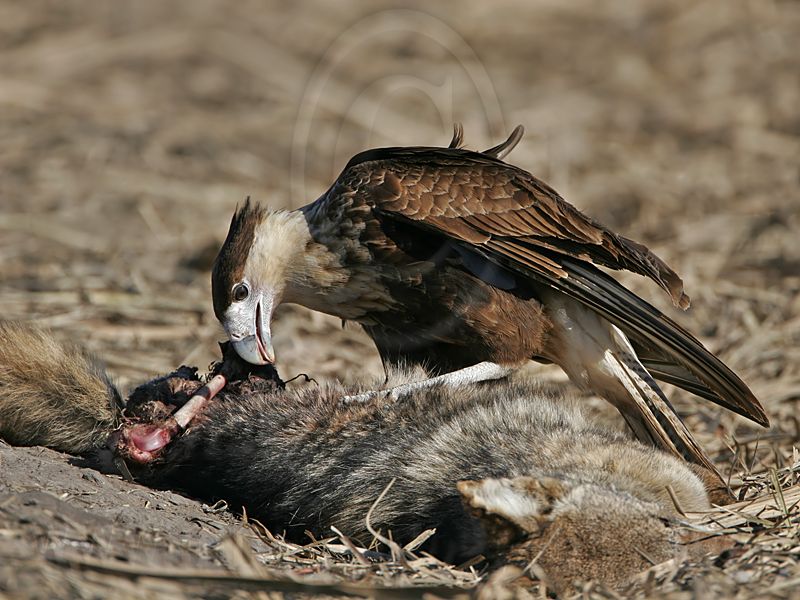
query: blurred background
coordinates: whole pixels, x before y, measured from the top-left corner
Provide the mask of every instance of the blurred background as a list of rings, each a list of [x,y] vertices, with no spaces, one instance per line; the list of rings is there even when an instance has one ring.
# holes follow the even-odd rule
[[[454,120],[464,123],[468,147],[480,149],[498,143],[518,123],[528,132],[509,160],[548,181],[569,201],[614,229],[649,245],[683,276],[694,307],[679,315],[656,287],[635,276],[622,276],[632,287],[695,333],[751,384],[777,426],[766,436],[727,415],[670,391],[706,445],[730,461],[733,432],[750,453],[759,442],[763,461],[782,463],[798,438],[800,383],[800,3],[788,0],[524,1],[392,4],[362,0],[323,2],[189,0],[170,1],[0,1],[0,316],[35,321],[88,346],[106,362],[120,383],[128,385],[186,363],[204,367],[217,356],[216,342],[224,337],[211,312],[209,271],[235,206],[249,196],[275,207],[300,206],[321,195],[353,153],[377,145],[447,145]],[[350,379],[383,372],[371,342],[355,327],[342,329],[338,320],[294,307],[281,307],[273,333],[281,374]],[[541,376],[564,382],[559,371],[542,369]]]

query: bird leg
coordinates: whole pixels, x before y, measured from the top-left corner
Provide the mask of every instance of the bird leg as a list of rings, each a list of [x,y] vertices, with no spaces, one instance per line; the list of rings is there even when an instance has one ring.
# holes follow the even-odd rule
[[[413,393],[429,389],[437,386],[456,387],[504,378],[516,369],[491,362],[482,362],[477,364],[442,375],[415,382],[404,384],[387,389],[370,391],[350,396],[343,397],[340,401],[345,404],[366,402],[376,398],[385,398],[391,400],[398,400]]]

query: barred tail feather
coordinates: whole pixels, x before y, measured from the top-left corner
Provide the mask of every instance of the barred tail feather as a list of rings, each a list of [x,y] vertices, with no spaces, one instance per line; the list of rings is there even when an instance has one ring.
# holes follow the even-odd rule
[[[654,379],[638,359],[630,343],[620,329],[612,325],[613,337],[617,347],[606,351],[604,359],[605,366],[624,385],[637,409],[623,414],[627,422],[640,438],[649,438],[654,445],[694,463],[698,464],[713,472],[723,481],[722,477],[709,457],[696,441]]]

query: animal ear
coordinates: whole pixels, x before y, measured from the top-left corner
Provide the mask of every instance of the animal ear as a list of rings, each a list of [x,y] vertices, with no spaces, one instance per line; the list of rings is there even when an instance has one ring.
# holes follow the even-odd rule
[[[567,493],[567,487],[562,481],[547,477],[536,478],[528,476],[521,476],[516,478],[488,479],[476,481],[461,481],[457,483],[457,488],[469,510],[480,520],[488,536],[499,546],[509,544],[524,534],[540,532],[552,511],[553,503]]]

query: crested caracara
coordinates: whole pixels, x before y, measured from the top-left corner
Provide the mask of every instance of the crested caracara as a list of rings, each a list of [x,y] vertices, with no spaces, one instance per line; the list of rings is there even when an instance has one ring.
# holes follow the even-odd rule
[[[226,240],[216,259],[212,275],[214,311],[240,356],[253,364],[274,362],[270,319],[280,302],[296,303],[361,325],[374,341],[384,364],[418,363],[437,374],[468,374],[455,381],[493,378],[532,359],[559,364],[574,383],[613,402],[637,436],[709,468],[711,464],[674,411],[653,378],[671,383],[767,426],[765,410],[744,383],[690,333],[597,267],[627,270],[650,278],[669,294],[675,306],[685,310],[690,303],[678,274],[645,246],[612,231],[574,208],[546,183],[502,159],[521,138],[520,126],[505,143],[480,153],[462,148],[460,126],[449,147],[397,147],[373,149],[355,155],[321,198],[297,210],[270,210],[248,201],[234,214]]]

